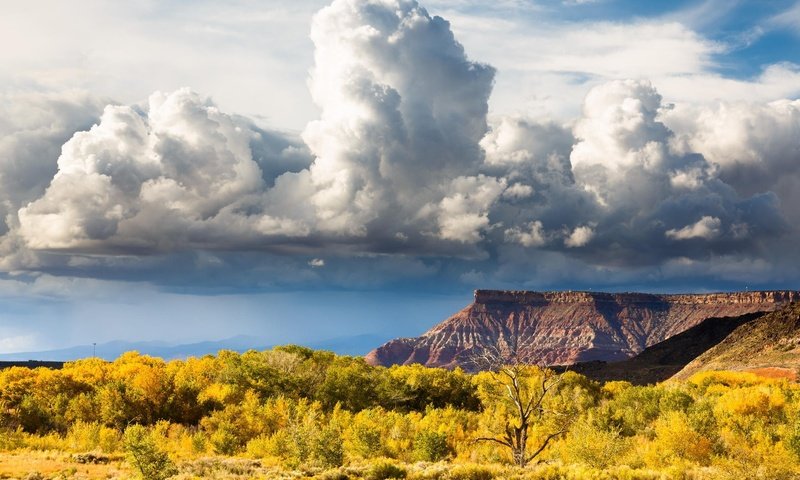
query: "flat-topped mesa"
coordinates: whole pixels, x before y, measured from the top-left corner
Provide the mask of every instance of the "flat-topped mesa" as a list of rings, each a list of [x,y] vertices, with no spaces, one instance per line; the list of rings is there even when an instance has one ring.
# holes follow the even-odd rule
[[[751,291],[726,293],[722,292],[701,294],[655,294],[631,292],[613,293],[578,291],[547,291],[483,290],[474,290],[474,304],[510,303],[524,305],[555,303],[606,302],[629,303],[640,303],[665,302],[687,304],[705,304],[712,303],[735,304],[788,303],[800,300],[800,292],[787,290],[781,291]]]
[[[474,358],[487,348],[506,349],[515,344],[527,357],[541,364],[556,365],[595,360],[613,361],[630,358],[649,346],[655,344],[713,317],[733,317],[751,313],[773,311],[790,302],[800,301],[800,291],[754,291],[723,293],[689,294],[610,293],[578,291],[556,291],[544,292],[522,291],[475,290],[473,303],[419,337],[393,340],[369,353],[366,360],[375,365],[419,363],[430,366],[469,368]]]
[[[741,304],[766,304],[783,305],[795,302],[800,301],[800,292],[787,290],[780,291],[754,291],[740,292],[699,294],[695,295],[687,294],[664,295],[675,303],[712,303],[716,302],[720,303]]]

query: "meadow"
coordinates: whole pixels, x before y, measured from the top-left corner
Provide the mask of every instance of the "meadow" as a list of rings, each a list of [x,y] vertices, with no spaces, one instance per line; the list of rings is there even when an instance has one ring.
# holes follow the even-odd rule
[[[41,479],[169,478],[371,480],[607,479],[800,479],[800,385],[787,379],[742,372],[700,372],[685,380],[640,387],[626,382],[597,383],[571,371],[561,374],[533,366],[515,365],[475,374],[416,366],[372,367],[359,358],[288,346],[260,352],[237,353],[223,350],[216,356],[168,361],[131,352],[110,363],[94,358],[68,363],[62,370],[17,368],[0,370],[0,478]]]

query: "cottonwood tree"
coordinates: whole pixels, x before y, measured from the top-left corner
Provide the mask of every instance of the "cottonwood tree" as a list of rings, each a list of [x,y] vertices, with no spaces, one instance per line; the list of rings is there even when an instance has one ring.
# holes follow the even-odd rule
[[[515,465],[523,467],[540,455],[553,440],[566,433],[577,415],[576,410],[565,403],[556,393],[563,381],[564,376],[535,364],[530,353],[532,349],[521,346],[498,345],[484,349],[472,358],[473,367],[481,372],[476,377],[479,393],[485,406],[492,406],[490,414],[499,424],[495,428],[502,429],[502,433],[475,438],[474,442],[490,442],[509,448]]]

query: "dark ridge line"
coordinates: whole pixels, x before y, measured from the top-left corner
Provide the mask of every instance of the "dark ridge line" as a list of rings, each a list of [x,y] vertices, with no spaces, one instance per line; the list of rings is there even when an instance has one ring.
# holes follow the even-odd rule
[[[30,368],[31,369],[37,368],[62,369],[66,362],[56,361],[47,361],[29,360],[27,361],[0,361],[0,370],[16,367]]]

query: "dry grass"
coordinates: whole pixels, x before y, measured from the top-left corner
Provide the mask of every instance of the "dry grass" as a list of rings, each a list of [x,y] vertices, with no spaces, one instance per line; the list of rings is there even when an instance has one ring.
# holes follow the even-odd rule
[[[70,455],[62,452],[40,451],[17,451],[13,452],[0,452],[0,479],[24,479],[51,478],[92,480],[97,479],[126,479],[132,477],[132,473],[126,464],[119,459],[106,464],[97,465],[91,464],[81,464],[74,461]]]
[[[776,367],[763,367],[761,368],[755,368],[745,369],[744,371],[752,373],[765,378],[776,379],[787,379],[791,381],[798,381],[798,373],[795,369]]]
[[[780,371],[797,371],[800,367],[800,356],[797,348],[800,343],[800,301],[789,305],[782,309],[768,314],[738,327],[722,341],[696,358],[672,378],[685,379],[698,372],[715,370],[743,371],[757,371],[765,367],[776,372],[764,372],[768,375],[776,374]],[[780,374],[777,378],[793,378],[785,374]]]
[[[661,470],[615,466],[604,469],[597,469],[578,464],[565,465],[558,463],[533,466],[523,469],[514,466],[491,464],[455,464],[446,462],[406,464],[386,459],[386,462],[397,466],[406,480],[657,480],[727,480],[748,478],[779,479],[794,479],[799,477],[781,470],[775,475],[757,475],[746,465],[740,465],[729,475],[726,468],[708,467],[699,467],[695,465],[677,465]],[[385,470],[375,468],[384,460],[373,460],[354,465],[324,471],[320,469],[298,470],[291,471],[252,460],[232,457],[209,457],[180,462],[180,474],[170,478],[177,480],[368,480],[388,478],[378,472]],[[117,459],[106,465],[85,465],[76,463],[69,454],[58,452],[28,451],[0,452],[0,479],[39,480],[124,480],[137,478],[123,462]]]

